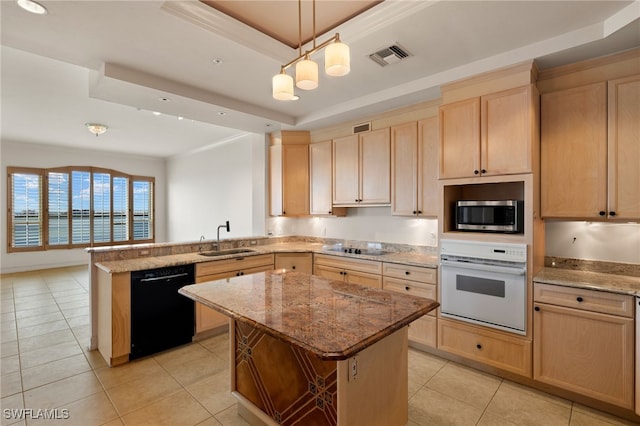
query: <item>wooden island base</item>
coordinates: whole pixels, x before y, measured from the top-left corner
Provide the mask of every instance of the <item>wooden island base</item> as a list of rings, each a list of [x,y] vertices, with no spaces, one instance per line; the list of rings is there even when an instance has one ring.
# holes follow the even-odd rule
[[[230,324],[231,392],[239,400],[238,413],[248,422],[253,425],[297,424],[366,426],[379,425],[383,426],[404,425],[408,422],[408,357],[407,326],[401,329],[345,360],[323,360],[299,346],[279,340],[247,323],[231,319]]]

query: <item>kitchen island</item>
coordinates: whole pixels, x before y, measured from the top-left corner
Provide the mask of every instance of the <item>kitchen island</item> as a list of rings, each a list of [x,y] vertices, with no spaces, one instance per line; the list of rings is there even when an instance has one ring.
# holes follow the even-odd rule
[[[239,400],[239,413],[251,424],[403,425],[408,421],[407,340],[407,325],[438,306],[433,300],[351,284],[297,272],[271,271],[182,287],[180,293],[230,317],[230,350],[231,392]]]

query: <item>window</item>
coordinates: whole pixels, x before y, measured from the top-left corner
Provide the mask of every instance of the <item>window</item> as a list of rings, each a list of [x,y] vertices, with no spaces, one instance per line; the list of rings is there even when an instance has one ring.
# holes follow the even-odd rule
[[[153,203],[154,178],[131,176],[116,171],[86,167],[39,169],[8,167],[8,192],[10,196],[8,220],[10,233],[8,245],[8,252],[121,244],[128,244],[136,242],[152,242],[154,238]]]
[[[43,176],[42,171],[33,169],[19,169],[9,174],[8,184],[10,185],[10,198],[8,219],[11,236],[9,244],[9,251],[15,248],[43,249],[43,221],[42,188]]]

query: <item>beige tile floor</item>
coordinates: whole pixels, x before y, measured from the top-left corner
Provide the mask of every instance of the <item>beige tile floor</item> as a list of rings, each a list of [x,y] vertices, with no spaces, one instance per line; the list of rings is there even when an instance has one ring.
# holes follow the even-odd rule
[[[88,273],[86,267],[75,267],[2,276],[1,285],[1,425],[49,424],[86,426],[93,425],[246,425],[236,413],[236,401],[229,395],[228,346],[226,334],[177,348],[118,367],[108,368],[97,351],[87,352],[89,333]],[[409,425],[592,425],[631,424],[622,420],[580,405],[414,350],[409,351]],[[50,412],[69,419],[50,420],[38,419],[38,409],[59,410]],[[15,419],[10,409],[31,409],[32,418]]]

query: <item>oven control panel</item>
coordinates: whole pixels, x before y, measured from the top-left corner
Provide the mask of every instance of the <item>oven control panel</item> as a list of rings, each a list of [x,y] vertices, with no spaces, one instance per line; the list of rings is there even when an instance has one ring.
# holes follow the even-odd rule
[[[522,263],[527,261],[527,244],[503,243],[483,242],[456,240],[440,240],[440,251],[441,255],[447,255],[483,259]]]

